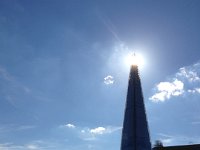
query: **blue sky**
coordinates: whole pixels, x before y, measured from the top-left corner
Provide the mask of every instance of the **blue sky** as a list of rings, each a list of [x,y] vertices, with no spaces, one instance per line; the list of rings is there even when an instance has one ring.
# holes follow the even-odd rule
[[[140,71],[152,144],[158,139],[162,141],[164,145],[172,145],[200,143],[200,137],[198,131],[200,131],[200,45],[200,16],[200,0],[175,0],[171,1],[157,0],[127,0],[123,1],[115,0],[88,0],[84,1],[78,0],[0,0],[0,150],[7,150],[53,150],[57,149],[62,150],[91,150],[115,150],[120,148],[121,132],[128,80],[129,68],[124,62],[123,58],[131,51],[142,54],[145,59],[145,64]]]

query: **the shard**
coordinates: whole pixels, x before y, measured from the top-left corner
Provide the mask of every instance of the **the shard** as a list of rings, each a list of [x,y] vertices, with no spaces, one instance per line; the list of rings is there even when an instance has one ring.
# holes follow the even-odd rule
[[[151,150],[151,145],[148,127],[148,124],[145,109],[142,90],[141,83],[138,71],[138,66],[136,65],[131,65],[130,73],[129,78],[127,96],[125,110],[123,126],[122,133],[121,146],[121,150]]]

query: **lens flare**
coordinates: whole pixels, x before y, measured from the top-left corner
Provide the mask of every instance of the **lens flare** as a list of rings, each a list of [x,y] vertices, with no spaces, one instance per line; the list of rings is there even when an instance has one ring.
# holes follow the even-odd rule
[[[140,67],[142,67],[144,64],[144,60],[142,56],[143,55],[132,53],[128,54],[125,58],[125,63],[129,66],[134,65]]]

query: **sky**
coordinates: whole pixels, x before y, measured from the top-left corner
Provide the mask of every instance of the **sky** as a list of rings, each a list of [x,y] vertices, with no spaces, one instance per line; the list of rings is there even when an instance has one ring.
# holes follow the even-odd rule
[[[139,70],[141,79],[152,145],[158,140],[163,141],[163,146],[200,143],[200,65],[200,0],[126,0],[122,1],[117,0],[0,0],[0,150],[92,150],[120,150],[121,132],[126,98],[129,70],[129,66],[124,63],[124,58],[131,52],[135,52],[143,56],[145,63]]]

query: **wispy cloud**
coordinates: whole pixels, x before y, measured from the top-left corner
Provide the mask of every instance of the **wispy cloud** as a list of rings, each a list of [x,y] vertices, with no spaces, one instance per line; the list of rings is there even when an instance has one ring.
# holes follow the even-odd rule
[[[68,129],[68,130],[73,129],[74,133],[77,136],[83,140],[87,141],[91,141],[95,140],[99,137],[104,135],[108,135],[118,131],[122,129],[121,127],[115,126],[101,126],[93,128],[87,127],[76,126],[72,124],[68,124],[64,125],[58,126],[63,129],[69,128]]]
[[[0,145],[0,150],[43,150],[48,148],[49,147],[45,147],[38,145],[40,144],[30,143],[32,144],[19,145],[12,143],[3,143],[1,144]]]
[[[159,136],[159,140],[166,146],[168,145],[172,145],[187,144],[185,143],[189,144],[194,143],[199,143],[200,141],[200,137],[192,137],[181,135],[170,135],[162,133],[159,133],[158,136]]]
[[[17,106],[16,102],[17,103],[16,99],[18,99],[20,95],[21,96],[26,95],[30,93],[31,92],[30,88],[29,88],[22,83],[17,80],[15,76],[11,75],[7,70],[7,69],[1,66],[0,67],[0,81],[2,85],[3,88],[1,89],[0,90],[1,91],[3,89],[3,93],[2,98],[3,96],[5,100],[15,107],[17,107]]]
[[[0,125],[0,133],[11,132],[17,131],[20,132],[18,131],[28,130],[36,128],[36,126],[32,125],[22,125],[8,124],[3,124],[5,125]]]
[[[29,93],[31,90],[26,86],[16,80],[16,78],[7,71],[6,68],[5,68],[1,66],[0,67],[0,79],[4,80],[8,82],[12,85],[12,89],[14,87],[20,89],[22,89],[24,92]]]
[[[200,117],[199,116],[196,116],[192,118],[194,119],[191,121],[192,126],[193,125],[200,125]]]
[[[191,122],[191,124],[196,125],[200,125],[200,121],[195,121]]]
[[[114,126],[108,126],[104,127],[100,126],[101,127],[91,128],[85,128],[81,130],[80,138],[84,140],[89,141],[97,140],[97,138],[104,135],[108,135],[121,130],[123,128]]]
[[[176,74],[177,78],[178,76],[186,78],[188,81],[193,82],[200,81],[200,77],[198,76],[199,72],[198,73],[200,65],[199,63],[196,63],[195,65],[188,67],[184,67],[180,68],[178,73]]]
[[[106,76],[104,79],[104,83],[107,85],[113,84],[114,82],[114,77],[110,75]]]
[[[108,30],[118,42],[122,42],[121,41],[117,33],[116,27],[114,25],[110,19],[106,16],[99,12],[97,13],[99,14],[97,14],[100,19],[105,26]]]
[[[75,125],[71,124],[66,124],[65,127],[71,128],[75,128]]]
[[[19,126],[15,129],[18,130],[20,131],[21,130],[27,130],[32,129],[37,127],[33,125],[21,125],[23,126]]]
[[[71,123],[66,123],[68,124],[60,125],[59,128],[66,128],[71,129],[75,129],[77,127],[75,125]]]
[[[13,77],[8,73],[6,69],[0,66],[0,78],[4,79],[8,81],[12,81],[13,79]]]
[[[156,102],[163,102],[173,97],[175,97],[190,94],[199,94],[200,92],[200,75],[199,77],[200,71],[200,62],[194,64],[193,65],[180,68],[177,73],[176,73],[167,81],[161,82],[156,85],[154,94],[149,98],[151,101]]]
[[[69,150],[93,148],[96,148],[92,145],[87,143],[82,144],[76,143],[75,145],[67,143],[68,142],[64,139],[60,139],[49,137],[46,139],[40,140],[28,141],[23,143],[9,142],[0,143],[0,150],[58,150]]]

